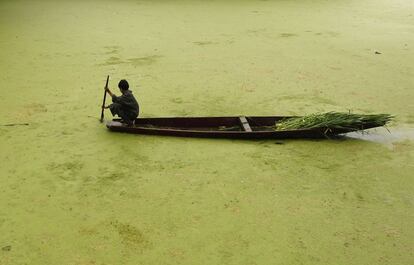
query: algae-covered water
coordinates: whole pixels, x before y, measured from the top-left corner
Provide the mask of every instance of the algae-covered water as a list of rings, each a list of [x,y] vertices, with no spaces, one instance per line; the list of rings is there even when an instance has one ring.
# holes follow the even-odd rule
[[[414,241],[414,3],[406,0],[312,1],[28,1],[2,0],[0,6],[0,264],[367,264],[414,264]],[[142,116],[300,115],[325,111],[352,111],[358,113],[391,113],[398,117],[388,130],[377,130],[368,135],[353,134],[351,138],[339,140],[301,141],[250,141],[172,138],[111,133],[98,121],[105,82],[109,73],[111,90],[119,93],[116,86],[119,79],[126,78],[140,103]],[[2,126],[11,123],[26,123],[30,125]]]

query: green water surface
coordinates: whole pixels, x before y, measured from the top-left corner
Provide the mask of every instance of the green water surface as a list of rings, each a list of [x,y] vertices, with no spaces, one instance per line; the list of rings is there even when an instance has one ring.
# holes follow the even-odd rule
[[[210,264],[344,264],[381,264],[404,265],[414,264],[414,48],[414,2],[406,0],[312,1],[230,1],[96,1],[23,1],[1,0],[0,5],[0,125],[12,123],[30,123],[18,126],[0,126],[0,265],[21,264]],[[350,139],[310,141],[253,141],[198,139],[130,135],[110,132],[98,121],[105,80],[109,73],[111,89],[118,93],[116,83],[126,77],[140,103],[142,117],[177,116],[300,115],[325,111],[352,111],[358,113],[391,113],[398,117],[389,129]]]

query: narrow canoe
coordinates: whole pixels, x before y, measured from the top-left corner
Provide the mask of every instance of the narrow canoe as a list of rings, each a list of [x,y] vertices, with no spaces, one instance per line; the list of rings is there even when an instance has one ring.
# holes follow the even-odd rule
[[[117,119],[110,121],[106,124],[107,128],[112,131],[138,134],[161,135],[171,136],[190,137],[217,138],[252,139],[278,139],[301,138],[326,138],[358,130],[356,129],[336,129],[328,130],[325,128],[303,129],[297,130],[275,131],[275,123],[285,118],[292,118],[287,116],[239,116],[237,117],[178,117],[156,118],[137,118],[132,126],[128,126],[122,123]],[[359,128],[365,130],[376,126],[367,124],[364,128]]]

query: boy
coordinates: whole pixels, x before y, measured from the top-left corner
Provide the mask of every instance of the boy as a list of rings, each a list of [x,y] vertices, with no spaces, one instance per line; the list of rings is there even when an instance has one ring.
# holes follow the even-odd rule
[[[104,110],[109,108],[113,116],[117,115],[121,118],[123,122],[130,126],[133,124],[134,120],[138,117],[139,111],[139,107],[138,103],[132,93],[129,89],[129,83],[124,79],[119,82],[118,86],[122,95],[118,97],[111,92],[109,88],[105,88],[106,92],[112,97],[112,101],[113,103],[108,106],[103,106]]]

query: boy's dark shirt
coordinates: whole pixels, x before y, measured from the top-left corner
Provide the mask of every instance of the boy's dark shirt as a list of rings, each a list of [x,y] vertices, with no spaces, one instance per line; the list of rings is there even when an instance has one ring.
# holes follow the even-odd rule
[[[138,103],[130,90],[127,90],[120,96],[113,95],[112,98],[113,103],[116,103],[121,105],[124,110],[132,115],[133,115],[137,116],[139,113],[139,107]]]

